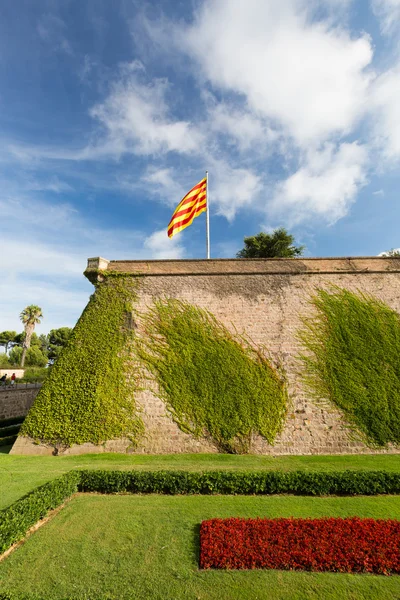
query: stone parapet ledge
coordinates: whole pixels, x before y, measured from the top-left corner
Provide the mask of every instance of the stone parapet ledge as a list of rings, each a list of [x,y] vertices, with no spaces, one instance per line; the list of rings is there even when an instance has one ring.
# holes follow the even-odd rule
[[[96,282],[101,281],[101,277],[99,277],[99,272],[107,270],[110,261],[101,257],[96,257],[92,258],[87,258],[87,266],[84,274],[91,283],[95,284]]]
[[[216,275],[297,274],[339,274],[400,272],[400,257],[344,257],[322,258],[301,258],[287,259],[283,258],[269,259],[238,259],[162,260],[128,260],[110,261],[100,257],[89,259],[85,275],[91,282],[102,281],[101,272],[105,271],[135,276]]]

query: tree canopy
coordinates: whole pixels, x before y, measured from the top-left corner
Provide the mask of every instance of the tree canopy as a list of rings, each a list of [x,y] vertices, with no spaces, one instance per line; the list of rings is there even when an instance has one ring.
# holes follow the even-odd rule
[[[393,248],[388,251],[383,252],[378,256],[387,257],[400,257],[400,249],[395,249]]]
[[[24,326],[25,333],[25,337],[23,341],[23,351],[21,357],[21,367],[23,367],[25,362],[26,353],[30,346],[31,340],[32,335],[36,324],[41,322],[39,321],[42,317],[42,310],[39,306],[35,305],[28,305],[20,314],[20,318]]]
[[[0,346],[4,346],[6,355],[8,351],[16,341],[15,338],[17,334],[16,331],[11,331],[5,330],[7,331],[0,332]]]
[[[6,351],[4,354],[0,354],[0,367],[5,366],[15,366],[20,365],[24,349],[25,351],[25,364],[28,366],[40,367],[44,366],[48,363],[53,364],[68,341],[72,332],[72,328],[66,327],[51,330],[49,334],[43,334],[37,335],[35,331],[31,331],[28,348],[26,342],[27,332],[17,333],[14,331],[8,331],[0,332],[0,346],[4,346]]]
[[[39,306],[35,305],[28,305],[20,314],[20,319],[24,325],[24,326],[29,325],[33,326],[38,323],[40,323],[40,319],[42,318],[42,310]]]
[[[244,238],[245,247],[236,254],[237,258],[294,258],[303,254],[304,246],[296,246],[294,236],[288,233],[285,228],[279,228],[274,230],[271,234],[261,232],[254,236]]]
[[[48,361],[47,357],[37,345],[34,345],[26,350],[25,362],[27,366],[33,366],[42,367],[46,366]],[[21,363],[22,354],[24,349],[19,346],[15,346],[11,351],[9,357],[9,363],[12,365],[17,365]]]
[[[48,337],[48,355],[50,362],[54,362],[58,357],[60,353],[63,348],[67,343],[72,333],[72,329],[68,327],[62,327],[60,328],[51,330]]]

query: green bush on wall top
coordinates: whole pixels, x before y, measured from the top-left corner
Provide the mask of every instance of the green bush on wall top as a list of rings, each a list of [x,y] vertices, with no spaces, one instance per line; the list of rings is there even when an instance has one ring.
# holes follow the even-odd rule
[[[199,436],[210,436],[221,450],[229,452],[248,452],[251,433],[260,433],[271,445],[282,428],[287,407],[286,385],[281,373],[276,370],[266,356],[242,338],[233,335],[208,312],[190,304],[175,299],[159,300],[143,319],[145,332],[139,350],[139,354],[146,367],[156,379],[161,395],[174,420],[182,430]]]
[[[389,443],[400,444],[400,315],[377,299],[360,293],[356,294],[344,289],[332,287],[329,291],[320,289],[312,301],[316,309],[316,315],[304,320],[304,328],[299,334],[307,352],[301,355],[304,379],[309,388],[318,399],[330,401],[342,410],[351,426],[361,432],[369,445],[382,447]]]
[[[20,434],[60,447],[88,442],[99,444],[105,441],[126,436],[134,442],[143,432],[143,424],[136,411],[133,394],[135,385],[129,381],[129,352],[132,342],[132,331],[126,327],[127,315],[132,309],[130,303],[134,294],[134,284],[131,279],[108,277],[95,291],[71,335],[66,346],[56,362],[38,395],[21,429]]]

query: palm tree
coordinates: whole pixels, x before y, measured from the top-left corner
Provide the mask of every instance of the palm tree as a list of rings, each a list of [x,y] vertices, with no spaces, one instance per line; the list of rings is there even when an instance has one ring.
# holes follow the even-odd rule
[[[36,323],[40,323],[40,318],[44,317],[42,316],[42,310],[39,306],[35,305],[29,305],[20,313],[20,318],[24,326],[25,333],[25,337],[23,343],[23,350],[21,358],[21,367],[25,366],[24,365],[27,350],[30,347],[31,339]]]

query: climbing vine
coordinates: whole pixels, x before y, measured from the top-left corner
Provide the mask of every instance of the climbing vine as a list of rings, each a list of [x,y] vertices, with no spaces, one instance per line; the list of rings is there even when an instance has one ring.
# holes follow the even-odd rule
[[[138,346],[138,352],[145,369],[158,383],[159,391],[173,419],[183,431],[199,436],[208,436],[225,452],[248,452],[252,432],[261,434],[272,445],[276,436],[282,430],[287,404],[286,385],[281,371],[273,367],[266,354],[241,337],[233,335],[207,311],[179,300],[168,299],[156,301],[150,310],[143,318],[144,334]]]
[[[39,442],[44,442],[60,447],[89,442],[96,444],[116,438],[128,437],[134,444],[143,432],[143,424],[135,406],[134,394],[136,377],[129,358],[133,340],[129,317],[132,313],[132,303],[138,283],[130,277],[107,277],[96,289],[75,328],[67,345],[56,362],[48,378],[39,393],[21,429],[21,435],[29,436]]]
[[[320,289],[312,300],[317,314],[303,320],[304,326],[299,335],[306,351],[299,356],[303,366],[303,378],[309,389],[319,401],[329,401],[341,409],[352,428],[361,433],[369,445],[382,447],[390,442],[400,444],[400,315],[378,299],[360,293],[356,294],[344,289],[333,287],[328,291]]]

